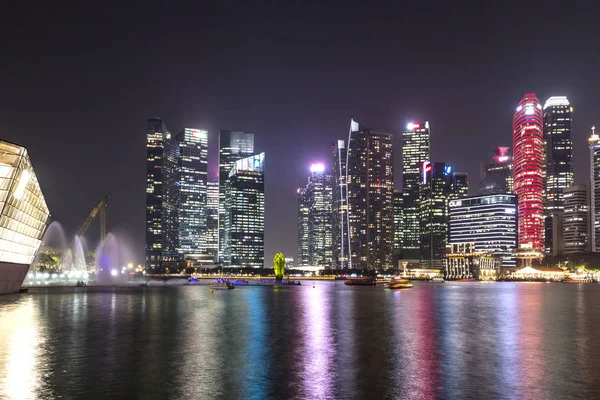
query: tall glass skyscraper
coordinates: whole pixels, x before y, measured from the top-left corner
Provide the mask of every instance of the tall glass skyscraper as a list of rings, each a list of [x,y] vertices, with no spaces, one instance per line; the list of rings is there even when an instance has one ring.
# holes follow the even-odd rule
[[[398,261],[401,257],[403,245],[404,222],[403,217],[403,195],[401,191],[395,189],[394,194],[394,237],[393,260],[393,265],[395,269],[398,265]]]
[[[588,233],[589,229],[589,219],[588,221],[589,212],[588,191],[586,185],[575,185],[563,189],[564,211],[564,232],[563,236],[564,240],[564,253],[569,254],[589,251]]]
[[[254,134],[246,132],[221,130],[219,133],[219,262],[223,262],[224,252],[224,245],[228,242],[227,233],[225,230],[225,203],[228,191],[228,185],[229,175],[236,162],[241,159],[245,158],[254,154]]]
[[[333,199],[332,206],[332,267],[338,269],[344,269],[349,268],[348,248],[350,247],[348,232],[349,229],[347,215],[347,203],[348,197],[346,179],[347,149],[345,140],[339,140],[333,144],[332,151],[333,159],[332,168],[332,195]]]
[[[544,207],[543,158],[543,119],[542,106],[533,92],[524,96],[516,109],[513,120],[513,174],[514,190],[518,197],[518,223],[519,247],[541,251],[544,251]]]
[[[204,130],[186,128],[175,137],[179,145],[179,191],[178,214],[178,251],[179,255],[206,253],[207,247],[206,239],[207,229],[207,175],[208,153],[208,132]]]
[[[264,214],[265,210],[264,195],[264,166],[265,154],[261,153],[235,161],[233,166],[228,175],[228,189],[225,206],[225,225],[224,262],[226,266],[237,267],[264,267]]]
[[[207,184],[207,206],[206,210],[207,218],[206,247],[207,253],[212,254],[216,263],[218,254],[218,223],[219,219],[218,215],[219,199],[219,189],[218,182],[209,182]]]
[[[178,222],[177,213],[179,202],[179,175],[178,171],[179,149],[178,142],[172,139],[162,119],[158,118],[149,118],[147,126],[147,165],[146,208],[146,268],[160,267],[162,261],[172,261],[178,259]]]
[[[590,243],[590,250],[593,252],[600,251],[600,136],[595,133],[595,127],[592,127],[592,133],[588,141],[590,152],[590,231],[589,229],[590,235],[589,239]]]
[[[563,190],[573,184],[572,146],[571,129],[573,108],[566,97],[562,96],[549,97],[543,108],[545,164],[545,201],[544,207],[545,215],[545,250],[547,254],[553,253],[553,230],[554,224],[560,231],[562,227],[553,220],[556,213],[562,213],[564,209],[563,202]],[[562,243],[556,243],[557,246],[562,247]]]
[[[393,166],[392,135],[390,134],[361,126],[358,122],[351,120],[346,157],[345,180],[347,187],[346,202],[347,208],[345,217],[347,221],[348,233],[348,246],[346,250],[349,257],[347,268],[364,270],[369,269],[379,270],[391,267],[392,263],[393,239]],[[333,167],[339,169],[339,164]]]
[[[404,220],[403,231],[403,240],[402,259],[420,259],[420,233],[419,228],[420,222],[420,200],[419,193],[420,189],[421,173],[420,169],[423,163],[430,160],[430,130],[429,121],[421,122],[409,123],[403,134],[403,147],[402,151],[403,159],[403,216]]]
[[[481,164],[481,179],[479,191],[479,195],[500,194],[513,193],[512,161],[512,157],[508,153],[510,147],[498,147],[495,155]]]
[[[298,190],[299,197],[298,218],[298,265],[320,266],[330,268],[332,264],[332,191],[333,187],[331,175],[325,174],[325,166],[321,164],[313,164],[310,168],[310,175],[306,187]]]

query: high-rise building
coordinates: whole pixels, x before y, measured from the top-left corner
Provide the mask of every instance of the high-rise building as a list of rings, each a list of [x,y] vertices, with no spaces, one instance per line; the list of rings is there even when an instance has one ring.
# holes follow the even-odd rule
[[[452,172],[452,179],[450,191],[449,196],[449,200],[461,198],[468,196],[468,174],[461,172]]]
[[[338,269],[345,269],[349,268],[348,250],[350,247],[350,243],[348,234],[349,228],[347,214],[348,209],[347,204],[348,198],[347,193],[346,174],[347,148],[344,140],[339,140],[332,145],[332,161],[332,195],[333,199],[332,204],[332,267]]]
[[[513,120],[513,174],[514,190],[518,197],[518,242],[520,247],[537,251],[544,251],[544,207],[543,194],[544,190],[543,177],[543,126],[542,107],[535,94],[529,93],[524,96],[516,109]]]
[[[298,228],[298,265],[320,266],[330,268],[332,264],[332,191],[333,187],[331,175],[326,174],[324,164],[312,164],[310,168],[311,173],[305,188],[299,189]]]
[[[228,188],[225,206],[226,240],[224,244],[224,264],[232,267],[264,267],[264,218],[265,214],[264,191],[264,164],[265,154],[261,153],[235,161],[228,177]]]
[[[213,255],[215,263],[217,261],[218,253],[218,227],[219,189],[218,182],[209,182],[207,184],[207,206],[206,210],[207,218],[206,245],[206,253]]]
[[[394,236],[393,259],[393,266],[396,267],[398,266],[398,261],[402,255],[403,241],[404,230],[403,213],[403,195],[401,191],[395,189],[394,194]]]
[[[449,201],[449,240],[450,244],[473,243],[473,252],[482,253],[490,253],[501,258],[503,267],[515,267],[516,263],[512,253],[517,247],[517,199],[515,195],[507,194],[495,194],[493,195],[482,195],[453,200]]]
[[[563,211],[563,192],[565,188],[573,185],[572,147],[571,128],[573,107],[571,107],[567,98],[563,96],[555,96],[548,99],[543,107],[544,135],[545,167],[545,201],[544,205],[545,219],[545,253],[560,253],[552,247],[562,246],[561,242],[553,245],[553,226],[557,224],[554,220],[555,214]]]
[[[201,254],[207,252],[207,175],[208,153],[208,132],[204,130],[186,128],[176,136],[179,147],[179,157],[178,162],[179,184],[178,221],[178,253],[183,256],[185,254]]]
[[[433,162],[425,161],[421,167],[420,200],[420,217],[419,221],[420,243],[420,268],[429,270],[434,269],[443,270],[445,253],[448,237],[448,202],[452,192],[452,167],[442,162]]]
[[[492,157],[481,164],[481,179],[479,191],[480,195],[498,194],[513,193],[512,161],[512,157],[508,153],[509,147],[498,147],[496,154]]]
[[[423,163],[430,160],[430,130],[429,121],[409,123],[406,129],[403,133],[403,140],[402,157],[403,171],[402,175],[403,183],[403,215],[404,221],[402,259],[419,259],[420,255],[420,234],[419,230],[420,218],[420,200],[419,196],[421,176],[420,169]]]
[[[245,158],[254,154],[254,134],[249,132],[220,130],[219,135],[219,232],[219,262],[223,261],[225,243],[228,243],[228,235],[225,224],[225,203],[227,195],[229,175],[236,161]]]
[[[600,136],[595,133],[595,127],[592,127],[592,134],[588,140],[590,151],[590,235],[589,240],[590,244],[590,250],[593,252],[600,251]]]
[[[564,201],[564,221],[563,226],[564,232],[563,236],[564,242],[564,253],[569,254],[588,251],[588,234],[589,224],[588,218],[589,212],[588,191],[586,185],[575,185],[564,189],[562,193]]]
[[[179,176],[178,171],[179,147],[177,141],[173,140],[161,118],[149,118],[147,128],[147,177],[146,200],[146,268],[160,267],[162,261],[172,261],[178,259],[178,227],[177,210],[179,202]]]
[[[0,199],[2,206],[0,213],[0,264],[0,294],[14,293],[18,292],[37,253],[42,243],[42,238],[49,221],[49,211],[28,154],[26,148],[4,141],[0,141],[0,182],[2,189],[0,193]]]
[[[308,198],[305,192],[306,188],[298,188],[297,191],[298,203],[297,226],[297,235],[298,243],[296,263],[297,266],[310,266],[310,261],[309,248],[310,244],[309,229],[309,210],[310,208]]]
[[[392,263],[393,241],[393,168],[392,135],[387,133],[364,127],[352,119],[348,141],[347,160],[345,173],[347,186],[347,210],[346,217],[348,222],[349,246],[347,250],[349,257],[348,267],[354,269],[368,269],[379,270],[391,267]]]

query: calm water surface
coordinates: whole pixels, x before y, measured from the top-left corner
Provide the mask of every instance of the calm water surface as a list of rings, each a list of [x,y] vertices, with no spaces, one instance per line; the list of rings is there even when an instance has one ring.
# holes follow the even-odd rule
[[[391,292],[379,287],[349,287],[329,282],[318,282],[297,287],[245,287],[211,294],[206,286],[42,289],[30,294],[0,297],[0,399],[120,399],[193,399],[212,398],[233,399],[304,398],[308,399],[417,398],[481,399],[514,398],[541,399],[600,398],[600,285],[477,283],[418,284],[411,290]]]

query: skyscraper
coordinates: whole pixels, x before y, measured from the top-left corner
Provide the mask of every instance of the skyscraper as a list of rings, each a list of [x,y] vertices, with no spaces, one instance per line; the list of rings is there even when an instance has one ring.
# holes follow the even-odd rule
[[[394,194],[394,237],[393,260],[393,264],[394,268],[398,266],[398,261],[401,257],[403,244],[404,227],[403,210],[403,195],[401,191],[395,189]]]
[[[347,149],[346,144],[344,140],[339,140],[333,144],[332,149],[333,160],[332,167],[332,195],[333,199],[332,204],[332,267],[338,269],[344,269],[349,268],[348,248],[350,247],[350,243],[348,234],[347,203],[348,199],[347,192],[346,175]]]
[[[207,221],[206,246],[207,253],[212,254],[216,263],[218,254],[218,227],[219,189],[218,182],[207,182],[207,209],[206,207]]]
[[[348,253],[350,257],[348,267],[355,269],[383,269],[391,267],[393,246],[393,168],[392,135],[387,133],[364,127],[352,119],[348,141],[347,163],[345,172],[347,185],[347,214],[349,241]]]
[[[451,181],[451,186],[449,196],[449,200],[463,198],[468,196],[469,189],[468,188],[468,174],[461,172],[451,172],[451,166],[448,172],[451,173],[452,180]]]
[[[225,204],[228,188],[229,175],[236,161],[247,157],[254,154],[254,134],[240,131],[231,131],[221,130],[219,133],[219,262],[223,261],[224,251],[223,245],[228,242],[227,233],[225,225]]]
[[[228,177],[228,188],[225,206],[226,240],[224,244],[224,264],[232,267],[264,267],[264,215],[265,211],[264,192],[264,166],[265,154],[261,153],[235,161]]]
[[[420,259],[420,234],[419,230],[420,220],[420,202],[419,193],[420,189],[421,173],[420,169],[423,163],[430,160],[430,132],[429,121],[423,123],[419,122],[408,124],[406,129],[403,134],[403,147],[402,151],[403,161],[403,206],[404,230],[402,257],[404,259]]]
[[[178,170],[179,148],[178,143],[172,138],[161,118],[149,118],[147,128],[147,177],[146,200],[146,268],[160,267],[161,262],[176,260],[178,256],[178,229],[177,210],[179,199],[179,192],[178,188],[179,178]]]
[[[310,245],[309,226],[309,210],[310,206],[306,192],[306,188],[298,188],[297,191],[298,203],[297,226],[297,235],[298,243],[296,263],[299,266],[311,266],[309,250]]]
[[[178,162],[179,184],[178,221],[178,253],[183,256],[185,254],[198,254],[205,253],[207,249],[207,175],[208,153],[208,132],[204,130],[186,128],[176,136],[179,147],[179,157]]]
[[[518,224],[519,246],[524,248],[542,251],[544,250],[544,211],[543,194],[544,190],[542,169],[543,165],[543,126],[542,107],[535,94],[529,93],[524,96],[516,109],[513,120],[513,174],[514,190],[518,197]]]
[[[595,127],[592,127],[592,134],[588,140],[590,151],[590,231],[589,229],[590,235],[589,239],[590,245],[590,250],[593,252],[600,251],[600,136],[595,133]]]
[[[509,147],[498,147],[495,155],[481,164],[481,179],[479,191],[479,195],[500,194],[513,193],[512,161],[512,157],[508,153]]]
[[[553,224],[560,230],[560,224],[557,225],[554,219],[555,214],[563,212],[563,190],[573,184],[572,146],[571,131],[572,114],[573,110],[565,96],[555,96],[548,99],[543,107],[545,164],[545,200],[544,206],[545,216],[545,250],[547,254],[553,253]],[[563,245],[558,243],[555,245]]]
[[[564,253],[569,254],[588,251],[588,237],[589,223],[588,219],[589,211],[588,193],[586,185],[575,185],[563,189],[564,209]]]

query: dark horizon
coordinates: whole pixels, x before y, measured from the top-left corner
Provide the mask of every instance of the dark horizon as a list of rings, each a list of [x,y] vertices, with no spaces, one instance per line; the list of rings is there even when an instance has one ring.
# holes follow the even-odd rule
[[[566,95],[573,106],[573,133],[575,184],[587,180],[587,140],[591,126],[599,123],[600,54],[594,51],[600,41],[600,29],[595,18],[600,6],[554,5],[532,2],[513,6],[480,4],[459,10],[453,4],[376,6],[307,4],[297,5],[197,5],[187,9],[155,5],[132,6],[16,4],[1,15],[0,34],[7,39],[0,65],[2,88],[0,138],[27,147],[53,217],[72,233],[101,196],[110,194],[108,227],[131,245],[138,263],[143,263],[144,247],[146,118],[160,116],[173,134],[187,127],[209,130],[209,176],[214,177],[218,129],[241,130],[255,133],[255,152],[265,152],[266,217],[265,264],[270,265],[275,251],[296,257],[296,188],[305,185],[311,163],[320,161],[331,167],[331,143],[347,136],[351,117],[365,126],[394,134],[395,186],[401,188],[401,132],[409,121],[428,120],[431,125],[432,161],[444,161],[469,174],[470,192],[475,194],[479,181],[479,164],[499,146],[512,146],[511,127],[515,107],[525,93],[534,92],[543,104],[549,96]],[[98,226],[90,227],[89,241],[98,240]]]

